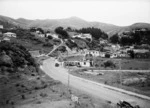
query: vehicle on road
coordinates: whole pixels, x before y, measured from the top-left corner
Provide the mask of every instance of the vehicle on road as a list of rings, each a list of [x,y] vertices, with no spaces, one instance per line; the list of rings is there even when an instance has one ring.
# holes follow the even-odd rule
[[[55,67],[59,67],[59,64],[57,63],[55,63]]]

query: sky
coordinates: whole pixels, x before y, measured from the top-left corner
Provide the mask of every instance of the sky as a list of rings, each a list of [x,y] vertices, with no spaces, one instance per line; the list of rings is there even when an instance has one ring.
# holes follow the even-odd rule
[[[150,23],[150,0],[0,0],[0,15],[2,15],[10,17],[17,19],[17,18],[36,19],[59,19],[66,18],[74,16],[81,18],[87,21],[96,21],[106,23],[108,23],[120,26],[125,26],[130,25],[134,23],[141,22]]]

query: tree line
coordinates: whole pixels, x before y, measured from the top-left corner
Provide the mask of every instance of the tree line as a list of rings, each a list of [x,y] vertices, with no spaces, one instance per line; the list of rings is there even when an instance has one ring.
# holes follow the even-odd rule
[[[137,45],[146,44],[150,44],[150,30],[143,31],[139,30],[132,30],[131,32],[127,33],[123,32],[125,33],[122,33],[122,36],[121,36],[117,34],[114,34],[111,38],[110,36],[110,41],[115,44],[117,43],[123,45],[131,45],[136,44]]]
[[[92,38],[97,39],[101,38],[106,39],[108,38],[108,35],[100,29],[99,28],[89,27],[88,28],[84,28],[77,30],[75,30],[76,32],[81,33],[90,33],[92,36]]]

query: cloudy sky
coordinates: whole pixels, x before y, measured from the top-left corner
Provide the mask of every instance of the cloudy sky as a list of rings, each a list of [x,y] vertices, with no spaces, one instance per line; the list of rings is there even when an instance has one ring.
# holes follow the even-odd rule
[[[137,22],[143,22],[150,23],[150,0],[0,0],[0,15],[8,16],[14,18],[21,18],[19,17],[30,19],[58,19],[65,18],[73,16],[76,16],[80,18],[84,19],[88,21],[97,21],[105,23],[109,23],[117,25],[122,26],[130,25]]]

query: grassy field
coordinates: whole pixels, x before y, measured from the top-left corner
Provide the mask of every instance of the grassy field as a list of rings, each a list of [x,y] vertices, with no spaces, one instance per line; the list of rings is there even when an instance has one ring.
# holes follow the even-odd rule
[[[150,68],[150,60],[146,59],[116,59],[102,58],[97,57],[96,59],[95,57],[95,63],[99,65],[99,69],[115,69],[130,70],[149,70]],[[106,68],[103,66],[104,62],[108,61],[108,60],[112,61],[115,65],[115,67],[113,68],[108,67]]]
[[[111,70],[109,71],[98,71],[98,70],[95,72],[100,74],[96,75],[87,73],[87,71],[92,73],[96,71],[92,70],[82,69],[75,69],[71,71],[71,74],[84,78],[95,81],[101,83],[116,87],[131,91],[141,94],[143,94],[149,96],[150,96],[150,91],[149,93],[150,87],[150,73],[138,73],[124,72],[120,73],[122,72],[112,72]]]
[[[98,82],[106,84],[112,86],[135,92],[140,94],[144,94],[145,95],[150,96],[150,91],[149,93],[150,87],[150,73],[143,72],[143,73],[138,72],[134,73],[130,72],[120,72],[110,71],[113,70],[120,70],[118,69],[125,70],[150,70],[150,60],[146,59],[119,59],[103,58],[97,57],[95,58],[94,59],[94,63],[99,65],[97,66],[99,67],[95,67],[83,68],[85,67],[77,68],[72,68],[71,74],[81,77]],[[65,60],[69,61],[80,60],[84,57],[81,56],[77,56],[79,57],[73,57],[65,58]],[[108,61],[108,60],[113,62],[114,65],[115,63],[115,67],[104,67],[104,62]],[[86,73],[87,71],[91,73],[93,73],[94,69],[98,75],[97,75]],[[109,70],[107,71],[100,71],[102,70]]]

